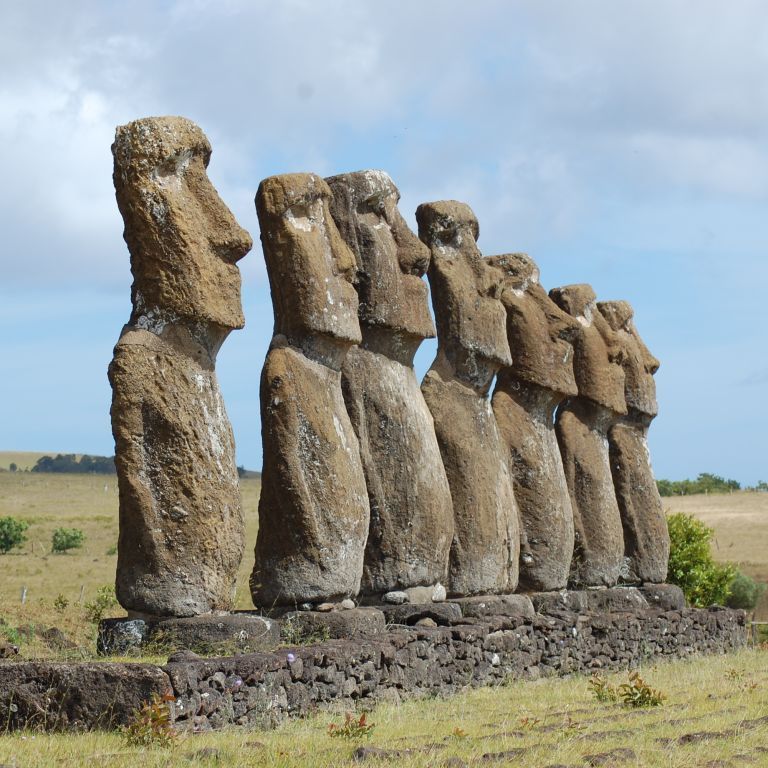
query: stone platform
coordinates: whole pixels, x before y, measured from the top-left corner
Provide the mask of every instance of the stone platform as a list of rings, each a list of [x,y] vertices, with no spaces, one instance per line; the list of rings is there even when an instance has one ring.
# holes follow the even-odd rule
[[[227,614],[198,616],[189,618],[154,619],[116,618],[103,620],[99,626],[97,648],[99,655],[127,655],[143,653],[171,653],[182,649],[205,655],[224,655],[274,650],[281,644],[316,642],[332,639],[350,639],[381,634],[398,626],[450,626],[489,616],[523,617],[530,620],[537,614],[564,610],[579,613],[590,611],[626,612],[650,609],[679,610],[686,607],[681,589],[672,585],[660,584],[641,587],[624,587],[523,594],[476,596],[454,599],[441,598],[428,602],[411,602],[385,603],[357,607],[349,600],[335,604],[327,603],[303,610],[275,609],[265,616],[256,611],[239,611]]]
[[[531,596],[479,597],[428,605],[410,605],[413,612],[395,624],[376,608],[292,612],[278,620],[294,632],[294,642],[279,644],[278,621],[247,614],[158,622],[147,629],[146,638],[173,631],[176,647],[189,646],[205,625],[207,642],[273,645],[273,650],[233,652],[207,659],[186,648],[173,653],[165,666],[124,663],[77,664],[0,661],[0,719],[11,729],[32,726],[48,729],[107,728],[126,723],[135,707],[154,693],[167,697],[177,728],[198,731],[229,726],[268,726],[290,716],[302,716],[324,707],[369,707],[380,701],[396,701],[455,692],[467,687],[512,680],[630,668],[646,662],[737,650],[747,644],[745,612],[726,608],[694,609],[679,606],[680,590],[663,584],[649,588],[563,592]],[[103,625],[103,637],[141,635],[145,628],[122,619]],[[637,608],[639,597],[651,606]],[[589,604],[609,607],[591,610]]]

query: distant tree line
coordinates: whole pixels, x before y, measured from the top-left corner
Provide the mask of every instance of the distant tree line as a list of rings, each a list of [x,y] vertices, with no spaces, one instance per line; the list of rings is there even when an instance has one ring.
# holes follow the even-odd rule
[[[740,490],[741,486],[736,480],[728,479],[709,473],[702,473],[694,480],[673,481],[662,479],[657,481],[658,490],[661,496],[678,496],[711,493],[727,493]]]
[[[45,473],[67,473],[90,474],[116,474],[114,456],[110,457],[83,455],[78,460],[75,454],[58,454],[54,457],[44,456],[37,460],[31,471]]]

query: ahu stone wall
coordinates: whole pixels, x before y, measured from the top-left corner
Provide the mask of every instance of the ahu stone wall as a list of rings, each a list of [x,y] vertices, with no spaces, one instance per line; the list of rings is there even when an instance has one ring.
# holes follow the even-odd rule
[[[555,595],[546,612],[508,615],[466,616],[447,621],[445,626],[390,625],[376,633],[315,644],[221,658],[201,658],[186,650],[175,653],[164,667],[139,664],[0,663],[0,720],[11,729],[29,726],[51,729],[86,729],[112,727],[127,722],[134,708],[154,692],[169,699],[177,728],[200,731],[228,726],[270,726],[288,717],[307,715],[319,708],[364,706],[456,692],[466,687],[500,683],[509,680],[626,669],[648,661],[730,652],[746,645],[745,612],[726,608],[597,612],[571,610]],[[474,601],[464,606],[464,613],[482,613],[483,602]]]

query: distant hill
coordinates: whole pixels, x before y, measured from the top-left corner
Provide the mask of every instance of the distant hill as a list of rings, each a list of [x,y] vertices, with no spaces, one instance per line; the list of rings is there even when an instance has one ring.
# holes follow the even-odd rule
[[[39,459],[46,455],[55,456],[57,452],[34,452],[12,451],[0,451],[0,471],[6,471],[10,470],[10,465],[14,463],[19,471],[30,471]],[[77,454],[78,458],[81,454]]]

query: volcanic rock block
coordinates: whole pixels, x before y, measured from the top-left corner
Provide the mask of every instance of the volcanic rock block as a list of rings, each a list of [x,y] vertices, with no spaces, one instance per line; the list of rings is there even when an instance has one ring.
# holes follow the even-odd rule
[[[436,335],[427,304],[428,288],[421,278],[430,262],[430,252],[409,229],[397,207],[399,192],[388,175],[381,171],[363,171],[326,178],[332,192],[331,214],[357,262],[361,345],[351,349],[342,366],[342,385],[347,409],[359,442],[369,497],[371,518],[364,562],[362,593],[373,595],[446,580],[453,529],[452,501],[431,416],[413,370],[413,357],[422,340]]]
[[[217,352],[230,331],[244,326],[240,300],[240,273],[235,263],[247,253],[253,243],[218,196],[206,174],[211,148],[200,128],[182,117],[140,119],[118,128],[113,146],[115,195],[125,224],[124,237],[131,255],[133,312],[117,343],[109,372],[113,395],[111,411],[120,499],[120,522],[116,587],[118,600],[126,610],[149,616],[190,616],[231,607],[236,574],[242,556],[244,531],[233,438],[214,370]]]
[[[358,318],[358,298],[353,286],[355,258],[340,236],[329,211],[330,191],[326,183],[313,173],[272,176],[261,183],[255,198],[275,314],[275,331],[261,377],[262,440],[264,460],[255,566],[250,580],[254,604],[265,607],[327,601],[358,594],[369,522],[369,506],[359,446],[343,401],[340,370],[349,348],[361,340]]]
[[[550,296],[558,306],[578,321],[578,331],[573,340],[575,377],[579,396],[570,398],[559,408],[556,420],[556,432],[573,507],[575,538],[570,580],[573,586],[614,586],[619,579],[623,565],[624,547],[621,519],[613,485],[608,452],[608,431],[626,411],[624,395],[624,375],[621,365],[621,349],[616,335],[602,315],[597,311],[594,292],[589,285],[573,285],[551,290]]]
[[[492,400],[493,409],[503,442],[507,447],[521,521],[520,589],[535,591],[557,590],[566,587],[574,544],[573,512],[554,427],[554,409],[566,398],[577,393],[572,367],[573,351],[570,341],[577,333],[578,322],[558,307],[548,296],[539,283],[539,269],[526,254],[505,254],[488,258],[488,263],[497,269],[498,294],[506,310],[507,337],[512,355],[512,364],[500,369]]]
[[[420,237],[431,249],[429,273],[438,332],[438,353],[422,384],[423,394],[434,419],[436,432],[453,499],[454,517],[454,537],[450,555],[448,591],[451,596],[513,592],[518,583],[520,541],[518,512],[507,457],[487,395],[496,370],[511,363],[505,328],[504,306],[492,295],[494,272],[482,257],[475,243],[479,233],[478,223],[469,206],[453,201],[421,204],[416,213]]]
[[[653,474],[647,442],[648,427],[658,411],[653,376],[659,368],[659,361],[653,357],[639,336],[633,322],[633,310],[626,301],[598,302],[598,308],[618,337],[622,350],[621,359],[625,377],[625,394],[627,414],[619,419],[609,430],[609,452],[616,496],[622,518],[628,572],[625,577],[626,581],[661,583],[666,579],[670,547],[669,536],[661,500]]]

